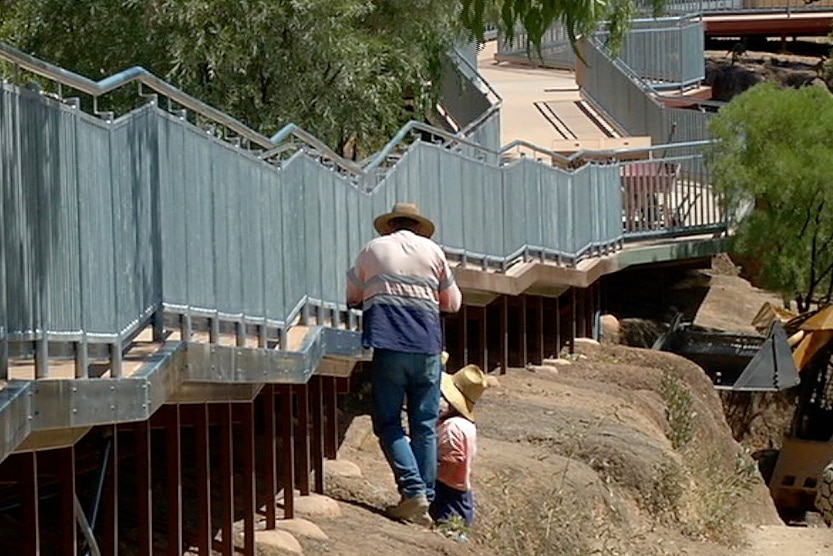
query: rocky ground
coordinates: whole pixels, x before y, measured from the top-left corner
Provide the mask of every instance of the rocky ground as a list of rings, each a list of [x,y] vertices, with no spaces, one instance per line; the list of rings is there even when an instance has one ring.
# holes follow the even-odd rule
[[[448,538],[455,531],[431,530],[388,520],[380,509],[397,499],[392,477],[372,433],[361,388],[345,407],[346,436],[337,461],[330,464],[326,494],[334,500],[335,510],[300,512],[313,522],[318,538],[296,531],[291,549],[308,555],[331,554],[495,555],[584,554],[726,556],[807,556],[833,553],[833,531],[815,526],[787,527],[780,520],[748,451],[733,439],[719,398],[702,369],[675,355],[616,345],[597,345],[584,341],[573,356],[542,366],[510,370],[478,403],[479,452],[473,479],[478,505],[477,524],[464,544]],[[702,301],[699,319],[720,318],[723,325],[747,325],[767,295],[740,278],[730,261],[717,261],[712,271],[693,271],[686,287],[707,287],[705,295],[688,296]],[[270,539],[258,544],[261,555],[282,553]],[[730,315],[717,315],[721,308],[731,307]]]
[[[786,42],[782,45],[779,41],[762,41],[743,43],[732,40],[711,40],[706,43],[706,84],[711,86],[714,100],[727,101],[747,88],[764,81],[775,81],[785,86],[796,87],[811,85],[833,88],[833,73],[827,68],[830,46],[826,39],[812,38]]]

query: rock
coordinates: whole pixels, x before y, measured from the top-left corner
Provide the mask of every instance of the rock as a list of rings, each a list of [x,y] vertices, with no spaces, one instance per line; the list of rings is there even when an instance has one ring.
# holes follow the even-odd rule
[[[294,501],[296,515],[310,517],[318,517],[333,518],[341,516],[341,510],[337,501],[326,496],[315,493],[311,493],[307,496],[300,496],[297,492]]]
[[[258,556],[279,556],[286,553],[303,554],[303,550],[299,542],[291,533],[281,530],[266,530],[255,532],[255,551]]]
[[[600,316],[600,337],[601,343],[612,344],[619,344],[621,331],[620,323],[616,317],[610,314],[605,314]]]
[[[559,366],[567,366],[573,364],[570,360],[562,358],[558,358],[554,359],[544,359],[543,362],[544,366],[558,367]]]
[[[362,477],[362,471],[360,467],[353,462],[341,459],[334,460],[324,460],[324,476],[347,477]]]
[[[556,375],[560,372],[557,367],[552,365],[536,365],[528,364],[526,368],[530,371],[536,373],[547,374],[547,373]],[[565,360],[566,365],[571,362]],[[552,360],[548,360],[551,362]]]
[[[279,520],[276,524],[278,530],[285,531],[290,533],[295,536],[308,538],[316,540],[326,541],[330,538],[322,531],[318,525],[308,520],[301,518]]]
[[[500,383],[499,379],[495,376],[489,375],[487,375],[486,380],[487,383],[490,388],[500,387]]]
[[[590,338],[577,338],[574,340],[575,346],[599,346],[600,342],[594,339]]]

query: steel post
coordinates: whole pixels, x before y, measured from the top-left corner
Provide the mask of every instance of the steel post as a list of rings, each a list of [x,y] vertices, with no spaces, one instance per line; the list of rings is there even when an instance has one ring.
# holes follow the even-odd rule
[[[168,526],[167,551],[170,556],[181,556],[183,541],[182,482],[181,437],[181,428],[180,409],[178,404],[165,406],[165,423],[167,470],[167,487],[168,501],[167,516]]]
[[[194,427],[195,431],[196,451],[195,455],[197,502],[197,513],[200,518],[198,522],[198,529],[195,543],[200,555],[210,555],[212,544],[212,523],[210,462],[209,407],[207,403],[196,406]]]
[[[103,494],[102,531],[101,551],[103,555],[118,556],[119,500],[118,493],[119,489],[118,462],[119,458],[118,427],[114,424],[111,428],[111,453],[107,463]]]
[[[264,444],[263,448],[265,455],[267,495],[265,504],[266,520],[265,529],[271,530],[276,528],[276,509],[275,498],[277,491],[277,482],[276,443],[277,438],[275,422],[276,418],[275,387],[271,383],[264,387],[263,395],[264,399]]]
[[[504,295],[502,296],[501,311],[501,343],[502,349],[501,360],[501,374],[505,374],[509,366],[509,346],[508,323],[508,296]]]
[[[337,398],[336,379],[333,377],[322,377],[324,394],[324,409],[326,420],[326,425],[324,433],[324,457],[331,459],[337,459],[338,441],[338,419]]]
[[[309,388],[307,384],[304,384],[293,387],[296,394],[296,398],[298,422],[298,429],[295,436],[296,446],[296,472],[300,494],[307,497],[310,493],[310,447],[309,414]]]
[[[37,451],[12,456],[19,458],[20,463],[19,476],[19,482],[22,505],[22,527],[19,532],[22,536],[22,546],[25,555],[40,555],[39,502]]]
[[[221,520],[222,542],[221,552],[223,556],[233,556],[234,550],[234,535],[233,531],[234,517],[234,489],[233,466],[233,433],[232,412],[231,403],[220,403],[218,407],[218,415],[220,426],[221,475],[221,502],[223,506],[223,511]]]
[[[520,297],[521,307],[521,311],[520,322],[521,326],[520,331],[521,341],[520,339],[521,347],[521,352],[522,366],[525,367],[529,364],[528,349],[528,327],[527,300],[527,296],[523,293]]]
[[[294,517],[294,487],[295,483],[294,448],[294,429],[292,421],[293,417],[292,403],[293,391],[293,385],[283,385],[278,386],[280,394],[280,426],[282,443],[281,458],[282,474],[281,481],[283,489],[284,519],[290,519]]]
[[[324,456],[323,437],[324,431],[323,422],[324,416],[322,398],[322,377],[318,376],[312,376],[309,382],[312,418],[311,447],[311,452],[312,464],[314,475],[313,491],[322,495],[324,492],[324,467],[323,462]]]
[[[77,530],[75,514],[75,499],[76,495],[75,482],[75,452],[74,445],[56,450],[57,460],[57,472],[60,496],[60,547],[63,555],[72,556],[77,555]]]
[[[255,534],[256,490],[255,457],[254,402],[248,402],[244,404],[238,404],[237,409],[238,418],[241,424],[242,431],[243,457],[242,495],[244,527],[244,555],[249,556],[254,556],[255,552],[254,538]]]
[[[151,465],[151,435],[150,424],[148,420],[137,422],[134,427],[135,440],[134,445],[135,453],[137,501],[136,508],[138,513],[137,518],[137,543],[140,556],[152,556],[152,498]]]

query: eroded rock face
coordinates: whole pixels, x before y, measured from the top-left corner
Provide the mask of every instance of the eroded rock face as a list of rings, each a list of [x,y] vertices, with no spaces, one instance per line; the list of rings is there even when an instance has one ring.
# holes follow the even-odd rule
[[[764,81],[764,77],[761,72],[751,70],[741,65],[732,65],[728,62],[718,62],[710,60],[706,62],[706,71],[705,84],[712,86],[712,100],[727,101],[755,85]]]

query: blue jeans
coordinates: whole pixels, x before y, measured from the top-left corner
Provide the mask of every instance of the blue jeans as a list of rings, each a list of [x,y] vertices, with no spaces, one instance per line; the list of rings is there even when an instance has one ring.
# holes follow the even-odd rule
[[[437,450],[436,427],[439,410],[440,388],[440,358],[438,354],[407,353],[376,348],[374,351],[371,382],[372,386],[372,416],[374,432],[394,473],[400,494],[408,499],[424,493],[430,502],[434,497],[434,488],[437,472]],[[403,404],[406,400],[410,441],[402,428],[401,415]]]

